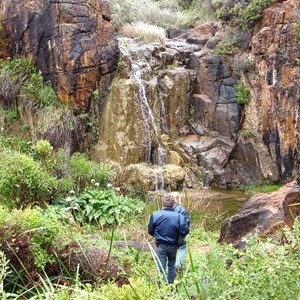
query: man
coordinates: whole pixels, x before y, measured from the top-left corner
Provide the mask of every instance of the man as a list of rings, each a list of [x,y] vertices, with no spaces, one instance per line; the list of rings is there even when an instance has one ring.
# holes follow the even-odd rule
[[[182,205],[180,195],[178,192],[173,192],[169,194],[174,197],[175,203],[175,204],[173,207],[175,212],[182,214],[185,219],[185,220],[189,227],[190,225],[190,220],[189,215],[187,211]],[[178,248],[178,249],[175,266],[177,270],[181,270],[182,269],[183,259],[186,253],[187,249],[187,236],[185,236],[184,240],[184,244]]]
[[[148,226],[148,233],[155,237],[157,245],[156,253],[159,260],[158,264],[159,266],[159,270],[162,275],[163,281],[172,284],[174,280],[176,273],[175,263],[176,261],[176,256],[178,245],[178,240],[179,232],[182,236],[186,236],[189,232],[189,227],[185,219],[182,215],[177,212],[175,212],[173,207],[175,203],[175,199],[171,194],[163,196],[163,209],[155,212],[151,215],[150,220]],[[166,266],[168,266],[167,279],[166,276]]]

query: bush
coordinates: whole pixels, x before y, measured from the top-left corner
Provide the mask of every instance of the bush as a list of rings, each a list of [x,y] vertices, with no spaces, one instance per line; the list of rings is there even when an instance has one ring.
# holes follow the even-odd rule
[[[240,104],[248,104],[250,100],[250,88],[246,87],[243,82],[240,81],[235,85],[237,98],[237,103]]]
[[[216,17],[227,23],[231,25],[238,26],[244,30],[249,30],[253,28],[253,24],[261,17],[263,10],[271,5],[277,1],[275,0],[252,0],[248,1],[228,0],[222,1],[224,0],[217,0],[213,2],[213,4],[216,11]]]
[[[116,259],[113,261],[105,251],[95,246],[90,246],[96,242],[82,236],[77,232],[73,232],[70,227],[62,227],[58,220],[58,216],[49,210],[43,212],[41,209],[14,210],[10,213],[6,208],[0,206],[0,248],[9,260],[9,265],[12,272],[7,277],[5,289],[9,293],[18,291],[20,293],[32,293],[32,287],[36,285],[36,291],[43,280],[44,275],[54,286],[57,283],[70,285],[73,282],[79,283],[79,280],[85,280],[85,282],[96,283],[100,281],[107,281],[116,282],[120,285],[128,282],[120,268],[116,263]]]
[[[163,45],[165,45],[165,40],[166,34],[164,29],[156,26],[155,25],[151,25],[141,22],[136,22],[138,23],[126,24],[124,25],[121,30],[121,34],[124,36],[129,37],[136,37],[140,40],[147,43],[154,42],[158,42],[162,44]]]
[[[35,203],[41,204],[44,201],[48,201],[52,190],[56,185],[55,178],[50,175],[45,171],[43,169],[38,162],[34,161],[31,157],[12,151],[7,150],[0,152],[0,193],[1,201],[10,207],[20,207]]]
[[[37,272],[45,269],[47,264],[52,263],[56,259],[52,250],[53,244],[58,234],[59,226],[55,218],[49,216],[45,217],[40,209],[27,209],[23,211],[17,210],[13,210],[10,214],[2,207],[0,205],[0,211],[5,212],[5,217],[0,218],[0,250],[4,252],[8,259],[13,273],[9,275],[8,283],[15,285],[21,283],[25,285],[29,283],[32,280],[37,280],[38,276]]]

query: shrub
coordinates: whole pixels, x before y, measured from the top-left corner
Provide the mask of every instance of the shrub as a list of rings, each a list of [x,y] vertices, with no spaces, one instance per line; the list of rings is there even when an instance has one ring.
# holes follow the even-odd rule
[[[273,4],[277,0],[252,0],[248,1],[228,0],[222,1],[224,0],[217,0],[213,2],[213,4],[216,10],[216,17],[232,25],[237,26],[245,30],[250,30],[255,22],[261,17],[263,10]]]
[[[71,150],[72,137],[76,131],[78,127],[77,119],[76,119],[71,108],[65,105],[61,104],[56,106],[51,106],[44,109],[40,114],[36,115],[37,119],[36,124],[34,129],[37,139],[46,140],[50,142],[55,149],[62,148],[69,154]]]
[[[249,59],[243,57],[239,57],[236,59],[235,60],[233,68],[233,72],[236,78],[240,78],[240,75],[243,74],[249,73],[254,71],[256,66],[255,62]]]
[[[162,44],[163,46],[165,43],[165,36],[166,38],[165,30],[162,28],[158,27],[154,25],[150,25],[142,22],[138,22],[136,23],[128,24],[124,24],[121,30],[121,34],[124,36],[131,37],[137,37],[138,39],[147,43],[154,42],[158,42]]]
[[[49,142],[44,140],[40,140],[38,141],[37,141],[34,147],[33,146],[34,150],[35,151],[39,158],[39,159],[43,160],[51,157],[51,156],[53,149],[53,148]]]
[[[41,203],[44,201],[48,201],[51,191],[56,185],[55,178],[51,176],[45,171],[43,169],[38,162],[34,161],[31,157],[19,153],[14,151],[7,151],[9,150],[0,152],[0,191],[1,201],[11,207],[20,207],[35,203]]]
[[[13,272],[9,277],[8,282],[12,283],[15,285],[19,283],[26,285],[32,280],[37,280],[38,276],[37,272],[45,269],[46,265],[53,262],[55,258],[53,251],[52,252],[53,243],[58,234],[59,227],[55,218],[50,216],[45,217],[40,209],[27,209],[23,211],[19,210],[14,210],[10,213],[6,212],[5,217],[0,218],[0,250],[3,251],[9,260],[10,265]],[[0,211],[6,211],[1,206]]]
[[[131,214],[139,212],[143,209],[143,205],[138,201],[126,196],[118,195],[112,190],[106,190],[102,191],[98,189],[89,188],[79,195],[77,196],[68,197],[64,203],[59,203],[66,207],[67,210],[71,210],[77,220],[81,223],[92,222],[96,222],[103,226],[122,223],[125,219],[126,214]]]
[[[250,100],[250,88],[246,87],[243,82],[240,81],[235,85],[237,98],[237,103],[240,104],[248,104]]]
[[[27,59],[22,57],[18,57],[18,58],[10,60],[2,61],[1,65],[0,74],[0,94],[8,106],[14,107],[18,107],[17,97],[19,93],[21,87],[23,83],[30,79],[32,75],[36,73],[36,70],[33,64],[31,59]]]
[[[241,42],[238,37],[237,32],[233,30],[228,30],[222,41],[220,42],[214,50],[215,53],[219,55],[231,55],[235,54],[240,50],[241,46]]]

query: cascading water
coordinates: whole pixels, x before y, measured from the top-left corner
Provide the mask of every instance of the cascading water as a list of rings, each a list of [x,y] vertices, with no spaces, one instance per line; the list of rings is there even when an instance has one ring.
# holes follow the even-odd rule
[[[139,89],[138,96],[138,102],[140,107],[141,115],[143,121],[143,125],[145,133],[146,147],[145,161],[150,163],[153,160],[158,166],[158,168],[155,168],[154,175],[155,179],[155,187],[156,191],[164,191],[164,184],[163,165],[165,160],[164,149],[161,144],[159,138],[159,131],[152,108],[151,107],[148,100],[145,86],[145,82],[143,78],[143,72],[147,71],[151,72],[151,66],[143,64],[143,68],[141,68],[139,64],[132,59],[131,53],[128,48],[123,45],[120,48],[122,53],[126,55],[129,59],[131,63],[131,74],[134,79],[138,84]],[[157,146],[156,151],[152,151],[152,135],[154,139]],[[152,154],[155,154],[155,157],[152,157]],[[157,83],[157,78],[154,78],[156,81]],[[153,135],[151,134],[153,131]],[[163,106],[163,100],[162,103]]]

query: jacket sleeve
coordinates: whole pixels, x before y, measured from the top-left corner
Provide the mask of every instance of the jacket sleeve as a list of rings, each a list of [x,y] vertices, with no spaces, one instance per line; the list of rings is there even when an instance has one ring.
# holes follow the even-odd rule
[[[180,218],[179,216],[180,220],[180,224],[179,231],[182,236],[186,236],[189,232],[189,225],[185,218],[182,214],[179,214]]]
[[[150,218],[150,220],[148,226],[148,234],[151,234],[149,235],[154,236],[154,228],[155,230],[154,222],[153,213]]]
[[[186,223],[187,221],[188,226],[190,226],[190,218],[188,213],[186,209],[184,209],[182,213],[182,215],[184,216]]]

